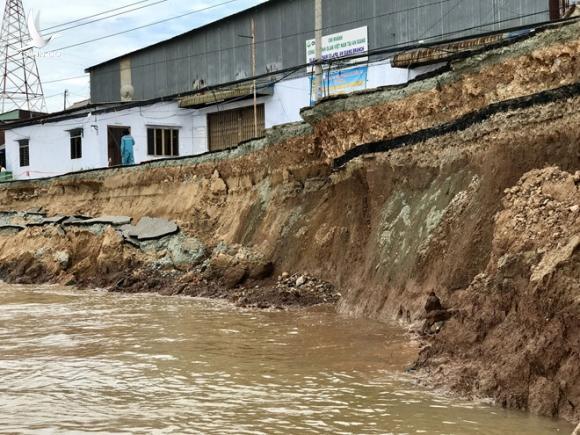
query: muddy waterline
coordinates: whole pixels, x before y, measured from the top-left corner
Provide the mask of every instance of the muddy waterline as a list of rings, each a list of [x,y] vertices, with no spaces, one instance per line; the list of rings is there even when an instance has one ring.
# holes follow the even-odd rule
[[[343,318],[329,312],[266,312],[244,311],[213,301],[148,296],[124,296],[47,287],[0,286],[0,433],[183,433],[250,434],[302,433],[361,434],[383,433],[470,434],[569,434],[573,429],[566,424],[480,404],[447,399],[416,385],[400,373],[414,353],[399,330],[377,323]]]

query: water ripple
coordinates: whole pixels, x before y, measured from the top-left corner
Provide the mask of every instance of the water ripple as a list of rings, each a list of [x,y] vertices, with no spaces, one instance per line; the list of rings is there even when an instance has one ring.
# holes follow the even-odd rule
[[[303,434],[536,434],[565,433],[572,429],[559,423],[495,409],[484,404],[464,403],[438,396],[419,387],[400,375],[400,370],[414,354],[399,331],[377,323],[342,318],[331,313],[261,313],[239,310],[223,304],[184,298],[111,295],[101,292],[83,292],[53,287],[0,286],[0,434],[30,434]]]

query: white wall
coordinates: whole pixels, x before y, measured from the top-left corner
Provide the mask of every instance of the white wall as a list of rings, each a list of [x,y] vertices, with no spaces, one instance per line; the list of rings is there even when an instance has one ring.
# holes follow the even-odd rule
[[[310,105],[310,77],[304,77],[285,81],[275,84],[274,95],[270,97],[269,106],[265,107],[266,111],[266,127],[268,128],[285,123],[302,121],[300,114],[301,109]]]
[[[73,171],[92,168],[100,166],[103,159],[103,151],[100,146],[98,136],[86,118],[64,121],[57,124],[34,125],[6,131],[6,141],[7,169],[12,172],[15,179],[39,178],[57,175]],[[71,160],[70,155],[70,135],[67,131],[75,128],[84,128],[84,133],[81,159]],[[19,156],[19,139],[29,139],[30,167],[20,167]]]
[[[124,126],[131,127],[131,131],[136,143],[134,150],[136,163],[161,158],[147,155],[147,130],[148,126],[172,127],[180,129],[180,155],[197,154],[204,151],[195,146],[193,142],[193,126],[192,111],[179,109],[176,102],[169,102],[106,113],[85,115],[82,117],[58,122],[27,126],[6,131],[7,169],[13,172],[15,179],[39,178],[58,175],[70,172],[108,166],[108,147],[107,126]],[[70,135],[68,130],[83,128],[82,159],[70,159]],[[19,167],[19,139],[29,139],[30,167]]]
[[[114,112],[105,113],[101,115],[92,116],[93,120],[98,126],[99,146],[103,149],[104,159],[100,161],[99,166],[108,166],[107,135],[107,126],[131,127],[131,133],[136,143],[134,148],[135,162],[139,163],[150,160],[159,159],[164,157],[148,156],[147,151],[147,128],[155,126],[160,127],[171,127],[179,129],[180,155],[198,154],[200,150],[193,145],[193,122],[190,110],[180,109],[177,102],[165,102]]]
[[[309,85],[309,78],[304,77],[296,79],[284,81],[275,85],[274,91],[273,95],[260,97],[256,100],[258,104],[264,104],[265,114],[265,126],[268,128],[283,124],[302,121],[300,114],[300,109],[309,105],[310,98]],[[193,111],[194,139],[195,149],[207,151],[209,147],[208,142],[208,130],[207,119],[209,114],[231,110],[243,107],[253,107],[253,98],[247,98],[243,100],[211,106]]]
[[[390,61],[386,63],[378,63],[369,65],[367,80],[367,89],[371,89],[386,86],[399,85],[404,84],[416,78],[421,75],[440,69],[446,65],[445,63],[440,63],[412,69],[400,68],[395,68],[391,66]]]

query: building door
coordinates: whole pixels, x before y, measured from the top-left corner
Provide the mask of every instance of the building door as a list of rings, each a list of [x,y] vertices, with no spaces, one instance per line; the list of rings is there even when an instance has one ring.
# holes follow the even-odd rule
[[[549,0],[550,20],[557,20],[563,17],[566,11],[570,6],[570,0]]]
[[[121,150],[121,139],[125,130],[131,130],[130,127],[122,126],[108,126],[108,159],[109,167],[122,165]]]
[[[6,155],[5,145],[0,145],[0,168],[7,168]]]
[[[212,151],[227,149],[236,146],[240,143],[254,138],[254,110],[253,106],[214,113],[208,115],[208,128],[209,150]],[[263,137],[265,129],[265,116],[264,105],[262,104],[257,106],[258,133],[258,137]]]

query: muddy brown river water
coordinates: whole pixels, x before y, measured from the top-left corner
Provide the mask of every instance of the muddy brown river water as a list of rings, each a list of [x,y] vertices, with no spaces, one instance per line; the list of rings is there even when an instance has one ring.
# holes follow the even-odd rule
[[[341,317],[329,312],[268,312],[242,311],[220,302],[146,295],[130,296],[49,287],[0,286],[0,433],[21,434],[99,433],[130,434],[297,434],[315,433],[348,434],[570,434],[573,428],[564,423],[503,410],[485,404],[449,399],[416,385],[400,371],[414,355],[401,331],[387,325]]]

